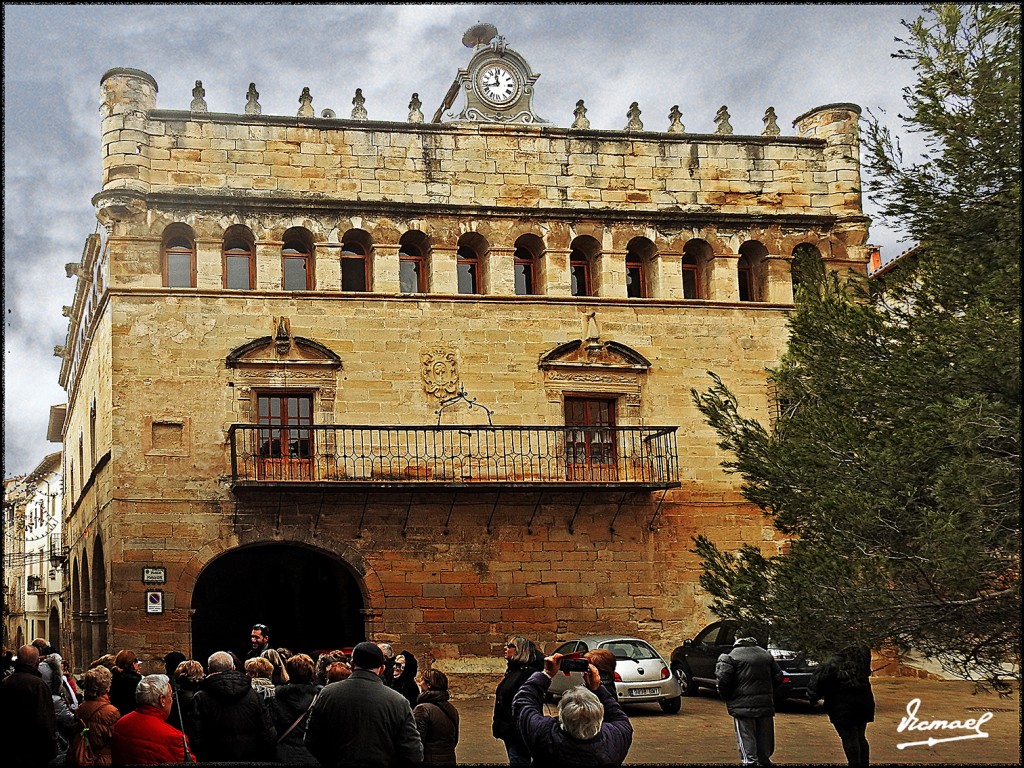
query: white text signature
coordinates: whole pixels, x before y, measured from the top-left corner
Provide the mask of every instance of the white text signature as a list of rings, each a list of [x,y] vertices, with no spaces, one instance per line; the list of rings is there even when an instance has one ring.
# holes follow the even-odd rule
[[[930,737],[925,740],[901,743],[897,744],[897,749],[902,749],[913,746],[931,746],[944,742],[977,738],[988,738],[988,733],[982,730],[982,726],[994,717],[992,712],[985,712],[980,717],[963,720],[927,720],[919,719],[917,715],[921,705],[921,699],[915,698],[910,701],[907,706],[907,715],[903,717],[897,729],[899,733],[906,731],[937,731],[944,732],[961,730],[970,732],[956,736]]]

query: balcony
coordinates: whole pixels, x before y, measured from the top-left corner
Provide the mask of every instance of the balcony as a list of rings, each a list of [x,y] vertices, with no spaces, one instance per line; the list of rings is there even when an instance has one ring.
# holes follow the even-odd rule
[[[376,489],[449,488],[598,489],[602,488],[640,491],[672,488],[680,486],[675,427],[634,427],[386,426],[321,425],[292,427],[236,424],[229,428],[233,487],[258,487]]]

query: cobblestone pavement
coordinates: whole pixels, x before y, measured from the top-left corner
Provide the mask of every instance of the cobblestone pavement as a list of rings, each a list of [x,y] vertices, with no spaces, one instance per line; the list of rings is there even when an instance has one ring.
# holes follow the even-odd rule
[[[972,694],[973,684],[957,681],[936,681],[905,678],[875,678],[876,720],[868,728],[872,764],[970,764],[1017,765],[1021,764],[1020,691],[1006,699],[994,694]],[[626,764],[739,764],[731,722],[724,704],[714,693],[703,691],[695,697],[684,698],[680,715],[664,715],[655,704],[627,708],[634,726],[634,740]],[[840,741],[824,712],[796,701],[787,703],[776,716],[776,751],[772,760],[780,764],[845,764]],[[460,764],[497,764],[508,763],[502,744],[490,735],[493,699],[466,699],[454,701],[461,714],[461,735],[457,755]],[[962,736],[978,732],[970,728],[897,731],[913,699],[921,700],[916,715],[919,721],[963,721],[992,714],[979,730],[989,736],[898,748],[899,744]]]

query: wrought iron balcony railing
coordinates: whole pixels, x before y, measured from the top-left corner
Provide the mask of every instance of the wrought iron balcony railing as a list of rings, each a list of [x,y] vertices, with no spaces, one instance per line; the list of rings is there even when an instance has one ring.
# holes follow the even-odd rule
[[[632,487],[636,489],[659,489],[679,486],[679,471],[675,427],[639,427],[399,426],[328,425],[288,426],[233,424],[229,429],[233,483],[237,486],[280,484],[354,485],[384,488],[388,487],[489,485],[531,487],[556,485]]]

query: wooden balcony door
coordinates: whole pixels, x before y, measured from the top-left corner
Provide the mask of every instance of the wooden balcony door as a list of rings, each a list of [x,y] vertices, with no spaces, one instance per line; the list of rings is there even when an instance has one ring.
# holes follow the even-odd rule
[[[618,480],[615,432],[610,428],[615,426],[615,401],[611,399],[598,399],[566,397],[565,404],[567,481],[589,481],[614,482]]]
[[[258,394],[259,424],[259,457],[257,463],[257,480],[313,480],[312,463],[313,448],[312,431],[308,427],[312,425],[312,396],[308,394],[282,393],[280,394]]]

